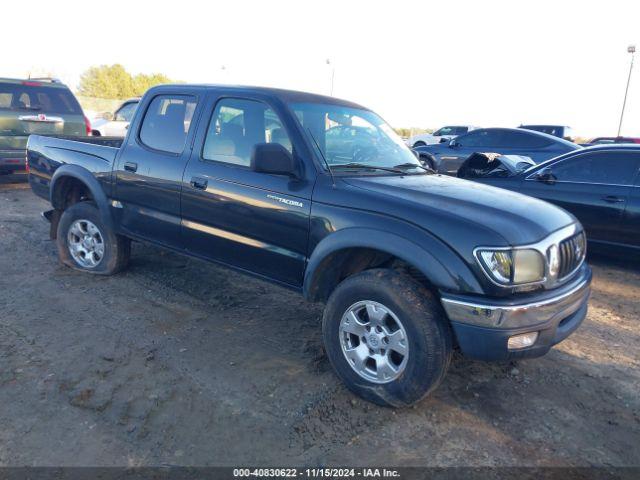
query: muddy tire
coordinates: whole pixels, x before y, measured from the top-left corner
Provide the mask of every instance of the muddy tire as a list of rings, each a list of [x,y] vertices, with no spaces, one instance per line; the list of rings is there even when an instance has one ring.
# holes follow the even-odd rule
[[[92,202],[80,202],[70,206],[62,214],[58,226],[56,240],[59,258],[63,264],[77,270],[100,275],[113,275],[127,266],[130,255],[130,240],[125,237],[115,234],[103,221],[96,205]]]
[[[383,406],[403,407],[411,405],[423,398],[436,388],[444,377],[452,356],[452,333],[439,301],[431,292],[406,274],[386,269],[375,269],[366,271],[348,278],[338,285],[328,300],[323,317],[323,335],[326,352],[337,374],[352,391],[367,400]]]

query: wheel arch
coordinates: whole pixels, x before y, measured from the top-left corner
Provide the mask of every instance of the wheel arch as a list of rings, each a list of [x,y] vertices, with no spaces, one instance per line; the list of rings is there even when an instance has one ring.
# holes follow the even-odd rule
[[[93,174],[86,169],[76,165],[71,165],[67,164],[58,168],[51,179],[50,190],[50,202],[56,211],[61,212],[70,205],[79,201],[91,200],[95,203],[100,212],[101,218],[110,229],[113,225],[107,196],[100,184]],[[70,193],[74,194],[70,199]]]
[[[310,301],[325,302],[335,287],[347,277],[364,270],[386,266],[401,266],[408,269],[408,273],[437,293],[442,290],[454,292],[481,293],[482,289],[472,272],[450,248],[425,232],[420,244],[391,232],[366,228],[353,227],[338,231],[323,239],[315,248],[309,259],[304,277],[303,294]]]

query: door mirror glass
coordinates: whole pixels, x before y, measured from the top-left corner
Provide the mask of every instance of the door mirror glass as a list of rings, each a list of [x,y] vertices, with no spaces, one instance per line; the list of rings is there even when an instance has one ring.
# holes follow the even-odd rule
[[[250,166],[252,171],[263,173],[278,175],[286,175],[292,177],[298,177],[299,173],[297,164],[294,159],[292,154],[282,145],[278,143],[258,143],[253,146]]]

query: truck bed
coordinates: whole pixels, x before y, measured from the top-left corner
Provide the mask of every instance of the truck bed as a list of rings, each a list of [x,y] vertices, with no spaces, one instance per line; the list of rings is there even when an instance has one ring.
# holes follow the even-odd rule
[[[29,182],[34,192],[45,199],[49,199],[51,180],[56,171],[64,165],[68,165],[72,168],[80,167],[89,172],[99,180],[105,182],[110,178],[113,164],[123,142],[123,138],[109,137],[82,137],[57,135],[53,136],[30,135],[27,146],[27,159],[29,167]]]

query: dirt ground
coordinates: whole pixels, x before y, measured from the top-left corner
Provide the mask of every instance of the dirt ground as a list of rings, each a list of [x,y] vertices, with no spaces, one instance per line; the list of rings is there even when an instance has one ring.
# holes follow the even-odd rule
[[[457,357],[439,390],[414,408],[396,411],[368,404],[348,393],[332,372],[322,349],[320,328],[321,308],[286,290],[198,261],[135,243],[129,270],[108,279],[71,271],[58,264],[54,244],[48,238],[48,225],[38,214],[47,207],[15,176],[0,178],[0,466],[27,465],[244,465],[279,466],[288,465],[575,466],[640,466],[640,267],[592,257],[595,275],[591,309],[583,327],[543,358],[507,364],[486,364]]]

